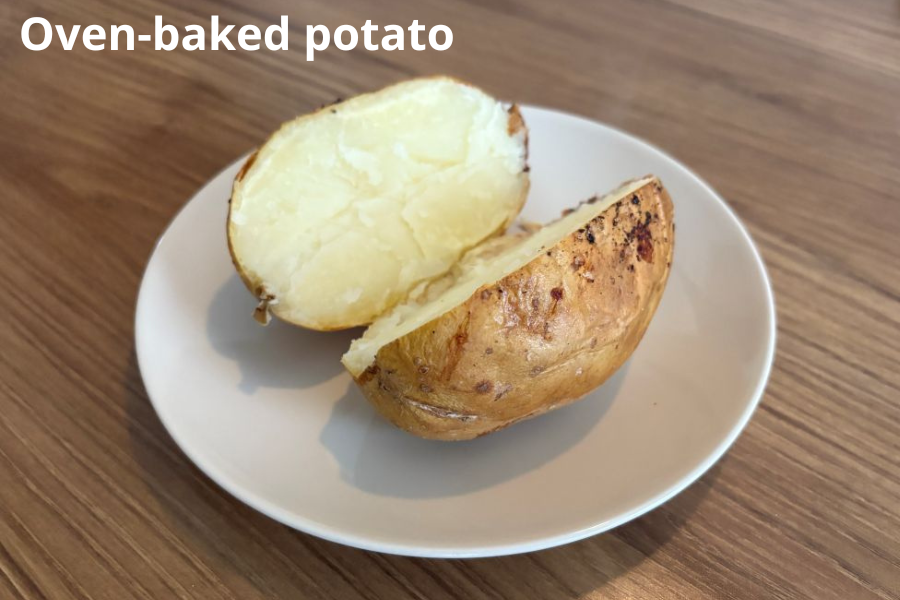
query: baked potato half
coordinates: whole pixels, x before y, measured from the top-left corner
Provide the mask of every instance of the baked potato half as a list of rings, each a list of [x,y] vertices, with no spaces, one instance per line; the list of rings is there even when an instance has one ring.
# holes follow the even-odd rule
[[[445,76],[411,80],[334,104],[284,124],[246,163],[234,181],[227,224],[228,244],[235,267],[246,285],[259,301],[255,317],[264,324],[272,314],[293,324],[317,330],[333,330],[367,324],[406,298],[413,288],[448,271],[468,249],[505,230],[521,209],[528,191],[526,127],[516,106],[508,108],[479,89]]]
[[[500,238],[470,252],[449,274],[433,282],[377,320],[341,359],[368,400],[393,424],[420,437],[444,440],[463,440],[481,436],[572,402],[601,384],[626,361],[639,343],[663,294],[673,254],[674,234],[672,201],[658,179],[650,177],[627,183],[606,197],[590,199],[562,218],[526,236]]]

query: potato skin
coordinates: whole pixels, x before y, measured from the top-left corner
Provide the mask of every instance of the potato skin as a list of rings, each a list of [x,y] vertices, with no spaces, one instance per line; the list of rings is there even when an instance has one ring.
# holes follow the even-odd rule
[[[674,242],[673,207],[670,197],[656,178],[632,196],[612,206],[584,228],[560,241],[528,264],[499,281],[479,288],[467,301],[429,323],[381,348],[372,365],[355,380],[367,398],[393,424],[420,437],[441,440],[465,440],[486,434],[575,401],[605,381],[627,360],[641,339],[659,303],[670,271]]]
[[[233,245],[232,200],[241,189],[245,177],[252,168],[261,149],[276,137],[285,126],[300,119],[315,118],[334,111],[334,106],[344,101],[339,99],[332,103],[327,104],[308,114],[300,116],[283,124],[281,128],[269,136],[264,143],[251,154],[244,163],[236,176],[232,186],[232,192],[228,199],[228,210],[226,218],[226,234],[228,251],[233,265],[241,280],[258,302],[252,317],[261,324],[266,325],[273,316],[297,326],[316,331],[340,331],[369,323],[349,323],[327,324],[304,322],[295,322],[283,317],[279,312],[276,297],[271,293],[262,280],[250,272],[242,262]],[[525,159],[525,173],[529,172],[528,161],[529,143],[528,130],[517,104],[512,104],[507,110],[508,117],[507,130],[510,138],[524,131]],[[530,185],[529,180],[522,192],[517,205],[507,219],[493,232],[487,235],[485,240],[500,235],[511,225],[524,206]],[[475,88],[472,84],[450,76],[438,75],[419,79],[444,79]],[[393,86],[388,86],[369,94],[382,92]]]

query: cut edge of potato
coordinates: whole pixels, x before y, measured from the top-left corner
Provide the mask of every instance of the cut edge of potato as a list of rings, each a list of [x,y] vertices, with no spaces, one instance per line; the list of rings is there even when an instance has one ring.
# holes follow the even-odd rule
[[[315,330],[335,330],[365,325],[407,298],[411,290],[445,274],[469,249],[504,231],[522,208],[528,191],[528,132],[517,105],[506,106],[471,84],[438,75],[406,81],[332,105],[285,123],[245,164],[235,179],[227,219],[228,248],[241,279],[259,301],[253,318],[265,325],[272,315],[291,323]],[[391,103],[411,102],[409,130],[397,133]],[[320,144],[316,151],[304,150],[299,162],[283,154],[310,143]],[[261,206],[256,216],[248,213],[249,199],[256,193]],[[290,194],[303,196],[299,202],[284,200]],[[302,171],[288,176],[282,166]],[[442,116],[436,125],[429,109]],[[380,113],[391,119],[379,125]]]
[[[658,180],[651,175],[626,183],[604,196],[592,198],[561,218],[524,236],[508,236],[491,241],[470,251],[447,276],[413,292],[409,299],[376,319],[360,338],[353,341],[349,350],[342,358],[342,363],[356,379],[373,363],[378,352],[381,348],[438,318],[465,302],[483,285],[491,284],[520,269],[618,202],[631,195],[641,188]]]

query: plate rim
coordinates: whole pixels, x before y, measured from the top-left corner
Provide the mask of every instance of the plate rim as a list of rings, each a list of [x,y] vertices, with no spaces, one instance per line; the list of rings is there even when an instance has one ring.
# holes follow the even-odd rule
[[[551,536],[538,536],[520,541],[477,547],[432,545],[428,546],[376,540],[365,536],[360,536],[293,513],[233,482],[216,467],[200,457],[172,426],[157,400],[145,375],[146,369],[141,357],[142,335],[141,316],[144,311],[146,276],[171,228],[185,210],[209,184],[246,159],[250,151],[227,165],[205,181],[171,218],[154,245],[141,275],[134,315],[134,343],[139,373],[150,403],[166,431],[184,455],[213,482],[238,500],[275,521],[299,531],[333,542],[364,550],[396,555],[425,558],[476,558],[512,555],[552,548],[581,540],[613,529],[645,514],[665,503],[695,482],[722,458],[747,426],[762,398],[769,381],[774,363],[777,333],[777,315],[771,278],[757,246],[743,223],[731,207],[706,181],[680,161],[647,140],[618,128],[585,116],[536,105],[520,104],[523,113],[544,113],[549,117],[573,120],[592,127],[600,127],[610,133],[642,144],[652,153],[672,164],[703,188],[725,210],[751,251],[765,288],[768,324],[768,339],[764,367],[751,398],[740,417],[726,436],[708,456],[677,482],[635,508],[589,526]]]

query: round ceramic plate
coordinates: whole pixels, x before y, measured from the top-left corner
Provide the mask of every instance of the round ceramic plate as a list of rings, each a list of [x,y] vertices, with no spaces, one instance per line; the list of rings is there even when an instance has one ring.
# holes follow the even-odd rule
[[[474,441],[453,443],[421,440],[395,428],[374,413],[338,361],[358,331],[318,334],[275,321],[264,329],[250,318],[255,302],[236,275],[229,258],[225,236],[226,203],[240,160],[209,182],[177,216],[159,242],[143,277],[136,314],[136,349],[146,389],[164,425],[188,457],[222,487],[252,507],[292,527],[337,542],[382,552],[439,557],[487,556],[531,551],[573,541],[613,528],[665,502],[695,480],[723,454],[748,421],[763,392],[774,354],[775,326],[773,297],[761,259],[742,225],[718,195],[680,163],[632,136],[589,120],[544,109],[523,109],[530,131],[532,188],[522,218],[543,223],[584,198],[615,188],[621,181],[651,173],[660,177],[674,198],[677,232],[672,272],[658,311],[634,356],[606,383],[578,403]]]

